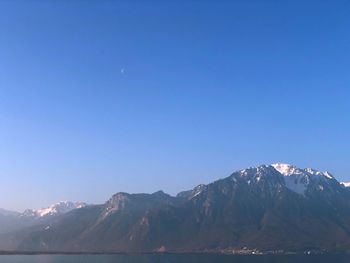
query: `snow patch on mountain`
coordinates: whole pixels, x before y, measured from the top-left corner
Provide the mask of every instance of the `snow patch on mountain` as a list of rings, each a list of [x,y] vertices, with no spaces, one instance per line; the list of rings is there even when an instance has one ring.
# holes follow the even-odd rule
[[[350,187],[350,182],[341,182],[342,185],[346,187]]]
[[[278,171],[282,174],[286,176],[289,176],[293,174],[301,174],[301,171],[297,168],[296,167],[289,164],[278,163],[270,165],[272,166]]]
[[[284,177],[285,186],[292,191],[303,195],[307,189],[308,183],[303,180],[303,178],[294,176],[286,176],[288,177]]]
[[[201,194],[207,187],[206,185],[202,184],[200,185],[199,185],[193,189],[189,199],[191,199]]]

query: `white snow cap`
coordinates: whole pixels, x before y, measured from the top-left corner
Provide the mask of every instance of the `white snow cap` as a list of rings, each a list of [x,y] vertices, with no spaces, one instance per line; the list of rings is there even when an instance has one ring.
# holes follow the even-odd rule
[[[74,209],[82,208],[82,207],[86,206],[86,204],[82,202],[61,201],[48,207],[35,210],[31,209],[27,209],[23,214],[23,215],[36,217],[40,217],[51,216],[57,214],[61,214],[66,213]]]
[[[310,179],[309,177],[315,178],[318,182],[320,180],[324,182],[334,178],[330,173],[326,172],[321,172],[317,170],[309,168],[303,169],[298,168],[292,165],[283,163],[277,163],[270,166],[274,167],[280,174],[284,175],[284,179],[286,187],[295,192],[300,194],[304,194],[309,184]],[[319,188],[323,190],[323,186],[319,185]]]
[[[341,182],[342,185],[346,187],[350,187],[350,182]]]
[[[334,177],[328,172],[327,171],[323,172],[310,168],[301,169],[289,164],[281,163],[271,164],[277,171],[286,176],[295,175],[301,174],[299,175],[305,174],[305,172],[312,175],[323,176],[328,178],[331,179]]]
[[[270,166],[272,166],[278,171],[282,174],[286,176],[288,176],[297,172],[297,168],[296,167],[289,164],[281,163],[277,163]]]

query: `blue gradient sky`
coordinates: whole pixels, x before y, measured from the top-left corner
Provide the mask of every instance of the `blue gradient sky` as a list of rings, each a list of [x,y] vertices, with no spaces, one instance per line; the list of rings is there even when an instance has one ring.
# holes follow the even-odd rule
[[[0,1],[0,207],[11,209],[38,208],[60,200],[74,200],[101,203],[117,191],[138,192],[151,192],[162,189],[170,194],[229,175],[234,170],[266,163],[283,162],[330,171],[340,180],[350,180],[350,16],[350,5],[348,1],[105,1],[12,1]]]

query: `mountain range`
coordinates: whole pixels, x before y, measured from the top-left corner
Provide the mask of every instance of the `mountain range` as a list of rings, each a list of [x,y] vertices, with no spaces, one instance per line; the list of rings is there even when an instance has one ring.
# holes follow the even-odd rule
[[[11,232],[41,223],[52,220],[54,218],[64,214],[75,209],[83,207],[88,205],[82,202],[78,202],[62,201],[48,207],[35,210],[31,209],[26,209],[23,213],[1,209],[0,210],[0,234]]]
[[[350,191],[349,184],[338,182],[331,173],[308,168],[302,169],[291,165],[278,163],[271,165],[263,165],[234,172],[228,177],[206,185],[200,185],[190,190],[171,196],[161,191],[150,194],[139,194],[117,193],[102,205],[87,205],[83,203],[59,203],[48,208],[35,211],[29,210],[19,213],[0,210],[0,250],[42,252],[199,252],[272,251],[298,252],[305,251],[350,251]]]

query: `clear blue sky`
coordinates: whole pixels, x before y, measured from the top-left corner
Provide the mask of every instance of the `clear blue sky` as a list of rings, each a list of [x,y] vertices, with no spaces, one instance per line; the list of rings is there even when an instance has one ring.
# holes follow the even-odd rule
[[[348,1],[261,1],[80,1],[2,0],[0,6],[0,207],[11,209],[38,208],[60,200],[74,200],[100,204],[118,191],[137,192],[152,192],[161,189],[170,194],[229,175],[234,170],[256,165],[283,162],[330,171],[340,180],[350,180],[350,5]]]

